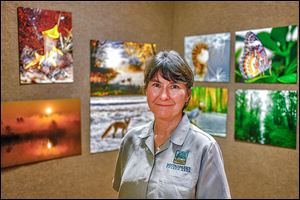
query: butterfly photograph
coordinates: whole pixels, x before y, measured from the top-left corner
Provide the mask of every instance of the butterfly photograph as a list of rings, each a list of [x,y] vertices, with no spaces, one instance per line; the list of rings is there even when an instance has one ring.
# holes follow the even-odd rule
[[[242,31],[236,32],[235,37],[235,81],[241,83],[270,83],[293,84],[297,83],[297,54],[298,32],[298,26],[294,25],[288,25],[290,26],[268,28]]]

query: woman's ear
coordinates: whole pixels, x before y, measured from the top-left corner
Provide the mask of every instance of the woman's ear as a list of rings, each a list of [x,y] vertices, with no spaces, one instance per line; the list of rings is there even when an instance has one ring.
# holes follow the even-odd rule
[[[189,87],[187,90],[188,97],[186,101],[186,103],[188,103],[191,97],[191,93],[192,91]]]

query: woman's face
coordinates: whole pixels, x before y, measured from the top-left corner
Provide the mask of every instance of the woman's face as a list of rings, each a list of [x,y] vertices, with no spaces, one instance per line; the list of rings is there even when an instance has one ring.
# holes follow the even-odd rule
[[[150,109],[154,114],[155,119],[159,118],[165,120],[171,119],[182,115],[182,110],[186,102],[188,101],[190,93],[185,83],[177,83],[167,80],[162,77],[159,71],[154,78],[150,80],[146,89],[147,100],[149,105]]]

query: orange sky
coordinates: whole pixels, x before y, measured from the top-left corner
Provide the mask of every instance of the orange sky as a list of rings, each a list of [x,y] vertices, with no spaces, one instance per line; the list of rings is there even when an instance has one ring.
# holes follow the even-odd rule
[[[29,117],[35,115],[46,115],[45,111],[47,107],[51,107],[54,115],[55,113],[60,114],[69,114],[71,113],[76,114],[80,114],[80,99],[58,99],[54,100],[38,100],[30,101],[8,102],[1,102],[1,120],[19,117]]]
[[[26,134],[30,132],[44,132],[48,130],[55,123],[57,127],[64,129],[70,134],[78,134],[78,127],[80,130],[80,123],[81,119],[80,114],[80,99],[63,99],[61,100],[48,100],[13,102],[6,102],[1,103],[1,135],[6,133],[5,127],[9,126],[12,132],[16,134]],[[51,112],[46,113],[47,108],[51,108]],[[20,117],[24,118],[22,122],[18,121]]]

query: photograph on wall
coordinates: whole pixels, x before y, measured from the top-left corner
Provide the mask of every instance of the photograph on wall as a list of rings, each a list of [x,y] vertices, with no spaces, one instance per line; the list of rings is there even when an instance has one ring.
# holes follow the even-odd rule
[[[298,96],[296,91],[289,91],[281,90],[283,91],[261,90],[236,90],[235,121],[235,139],[238,140],[254,143],[282,147],[296,149],[297,108]]]
[[[241,83],[270,83],[293,84],[297,83],[298,67],[297,62],[298,30],[298,26],[294,25],[288,25],[290,26],[268,28],[242,31],[236,32],[235,37],[235,81]]]
[[[211,34],[207,35],[191,36],[185,37],[184,42],[184,49],[185,59],[193,71],[195,81],[212,82],[230,82],[230,33],[220,33],[218,34]]]
[[[91,97],[90,102],[90,152],[93,153],[116,150],[120,148],[120,144],[123,137],[129,129],[142,125],[144,125],[149,122],[153,119],[153,114],[149,110],[148,104],[145,96],[127,96],[125,99],[123,95],[119,97],[113,96],[106,96],[104,97]]]
[[[72,25],[72,12],[48,10],[33,8],[18,7],[17,11],[18,15],[18,30],[19,52],[19,64],[20,84],[31,84],[54,83],[69,83],[73,82],[73,52]]]
[[[198,87],[193,87],[190,101],[188,105],[185,110],[186,113],[191,122],[202,130],[211,135],[215,136],[226,137],[227,108],[228,100],[228,90],[225,88],[220,88]]]
[[[10,167],[30,163],[81,154],[81,126],[80,103],[80,99],[59,99],[55,100],[42,100],[28,101],[6,102],[1,102],[1,168]]]
[[[106,41],[90,40],[90,74],[91,96],[95,97],[117,95],[142,95],[142,90],[144,83],[144,74],[145,64],[155,53],[156,44],[147,43],[124,42],[118,41],[112,41],[104,40]]]

